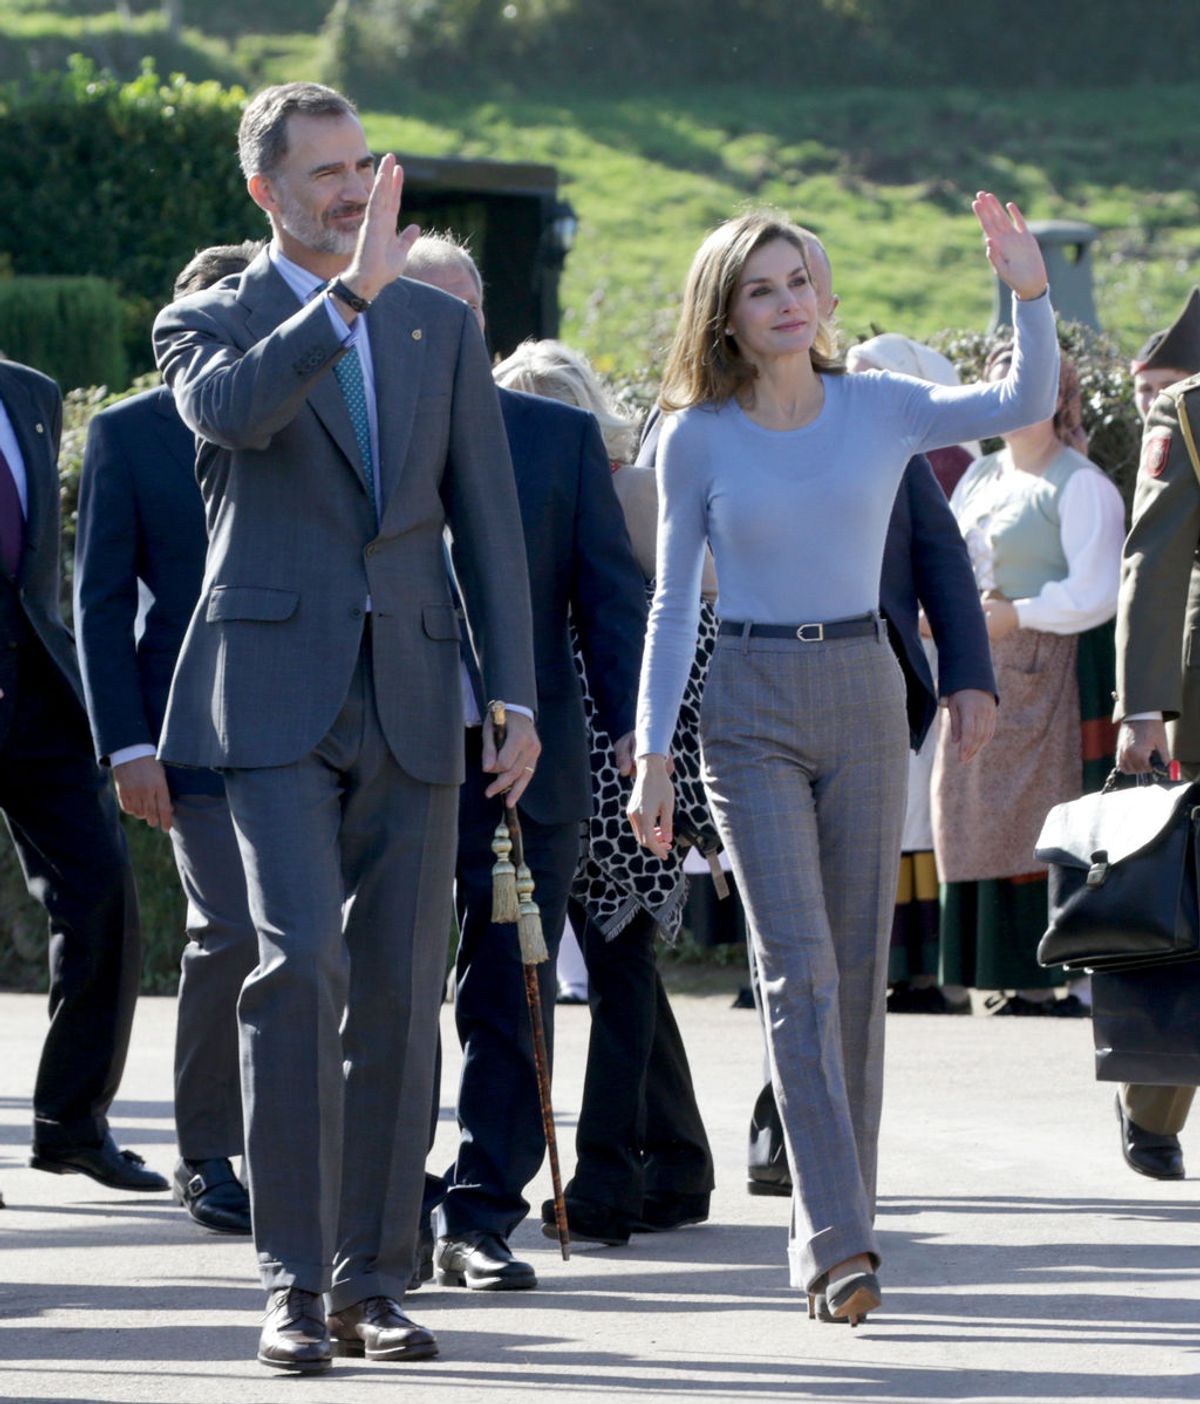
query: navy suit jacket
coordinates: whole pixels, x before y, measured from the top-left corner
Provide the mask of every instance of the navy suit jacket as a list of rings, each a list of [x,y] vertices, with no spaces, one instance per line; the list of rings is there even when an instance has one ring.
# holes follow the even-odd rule
[[[97,753],[102,760],[129,745],[158,743],[175,663],[201,589],[207,545],[204,508],[195,473],[194,437],[177,413],[169,388],[161,387],[128,398],[98,413],[91,421],[81,476],[76,544],[75,613],[86,702]],[[167,767],[171,793],[223,793],[222,782],[212,771]],[[135,638],[141,582],[150,597],[140,636]]]
[[[880,586],[881,610],[888,620],[891,642],[905,674],[911,745],[919,749],[935,717],[939,698],[968,688],[995,694],[996,688],[985,622],[965,542],[927,459],[919,454],[909,462],[899,487],[885,545]],[[919,634],[918,609],[924,608],[938,649],[938,680],[935,686]]]
[[[538,701],[537,726],[543,749],[537,771],[520,804],[538,822],[549,824],[585,820],[591,813],[592,791],[582,694],[573,656],[570,625],[575,627],[602,725],[614,741],[633,729],[646,616],[644,587],[611,480],[611,468],[595,417],[558,401],[502,389],[499,395],[513,465],[528,560]]]

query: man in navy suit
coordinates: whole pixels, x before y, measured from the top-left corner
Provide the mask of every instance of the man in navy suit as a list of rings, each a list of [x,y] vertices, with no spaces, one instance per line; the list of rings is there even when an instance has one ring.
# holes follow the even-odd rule
[[[175,1114],[180,1157],[174,1172],[174,1196],[200,1226],[215,1232],[250,1233],[249,1196],[230,1164],[243,1147],[236,1005],[242,983],[257,961],[257,940],[248,907],[242,864],[221,778],[214,771],[164,766],[155,755],[176,659],[201,589],[207,543],[203,503],[195,477],[195,443],[165,386],[130,397],[98,413],[91,422],[81,477],[76,552],[76,615],[85,695],[97,756],[110,767],[123,810],[169,833],[187,901],[187,941],[182,958],[175,1056]],[[262,246],[249,243],[205,250],[188,264],[175,283],[176,299],[244,269]],[[139,629],[141,595],[150,598]]]
[[[544,757],[521,802],[522,829],[552,961],[538,967],[545,1027],[551,1035],[556,989],[553,958],[564,926],[567,897],[578,861],[581,822],[591,813],[591,786],[582,700],[568,626],[575,625],[605,731],[615,738],[618,761],[629,767],[645,617],[644,587],[611,483],[611,468],[594,417],[558,402],[501,389],[500,399],[521,509],[532,598],[539,729]],[[457,895],[461,937],[457,965],[456,1021],[465,1056],[457,1106],[462,1139],[436,1214],[440,1236],[433,1256],[440,1283],[484,1290],[516,1290],[537,1285],[531,1265],[513,1259],[507,1240],[529,1209],[522,1192],[542,1163],[544,1147],[516,927],[491,925],[491,841],[500,813],[497,802],[485,800],[478,763],[479,727],[467,725],[467,780],[461,791]],[[448,237],[425,235],[412,246],[405,274],[463,299],[484,325],[482,279],[467,250]]]
[[[75,650],[59,608],[59,486],[57,468],[63,401],[55,382],[27,367],[0,359],[0,801],[30,893],[46,908],[50,923],[50,1023],[34,1087],[33,1167],[53,1173],[83,1173],[109,1187],[135,1191],[166,1190],[167,1182],[132,1152],[117,1148],[106,1119],[124,1068],[139,980],[140,933],[133,879],[119,820],[104,778],[92,758]]]

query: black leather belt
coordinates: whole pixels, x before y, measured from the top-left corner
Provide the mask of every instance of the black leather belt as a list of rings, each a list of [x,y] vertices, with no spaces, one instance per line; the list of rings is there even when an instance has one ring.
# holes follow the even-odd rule
[[[867,614],[862,616],[826,622],[814,622],[797,625],[751,624],[729,620],[721,620],[719,634],[756,638],[791,639],[803,642],[821,642],[827,640],[876,634],[880,626],[878,616]]]

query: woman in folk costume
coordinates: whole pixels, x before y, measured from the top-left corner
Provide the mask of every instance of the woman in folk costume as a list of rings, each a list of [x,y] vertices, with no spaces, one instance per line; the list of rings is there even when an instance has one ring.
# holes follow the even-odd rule
[[[1034,843],[1048,809],[1083,793],[1085,734],[1081,721],[1081,637],[1107,651],[1107,674],[1112,677],[1112,633],[1089,634],[1114,617],[1125,523],[1123,502],[1112,481],[1073,446],[1081,437],[1081,400],[1077,370],[1065,359],[1061,362],[1056,412],[1038,424],[1004,435],[1004,448],[977,461],[957,485],[950,502],[967,542],[984,606],[1000,698],[996,732],[989,747],[970,768],[948,764],[948,740],[944,727],[934,767],[933,798],[934,841],[943,890],[941,922],[941,977],[952,983],[1015,993],[996,1004],[1003,1014],[1086,1015],[1086,986],[1061,1001],[1054,996],[1066,973],[1037,966],[1036,949],[1046,923],[1046,869],[1033,858]],[[985,364],[985,379],[1001,380],[1011,371],[1013,346],[995,348]],[[1084,710],[1095,712],[1093,699],[1083,698]]]
[[[712,231],[694,258],[659,400],[667,415],[658,461],[660,516],[657,582],[639,694],[637,777],[629,816],[643,844],[665,854],[675,837],[668,755],[678,707],[693,657],[705,544],[712,547],[719,584],[720,633],[705,688],[701,727],[706,790],[746,908],[764,999],[769,1058],[794,1186],[790,1276],[820,1319],[857,1321],[881,1304],[874,1216],[887,956],[907,780],[907,729],[903,680],[878,610],[882,556],[895,493],[912,453],[1038,421],[1052,411],[1058,350],[1041,251],[1017,210],[982,192],[974,203],[992,266],[1014,290],[1019,353],[1003,382],[944,388],[879,371],[846,377],[810,278],[803,233],[770,211],[744,215]]]

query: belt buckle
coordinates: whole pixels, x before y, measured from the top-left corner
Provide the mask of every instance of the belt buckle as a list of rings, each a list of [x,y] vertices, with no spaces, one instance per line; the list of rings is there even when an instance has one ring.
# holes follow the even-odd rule
[[[824,642],[824,623],[807,623],[798,627],[795,632],[797,639],[802,642]]]

